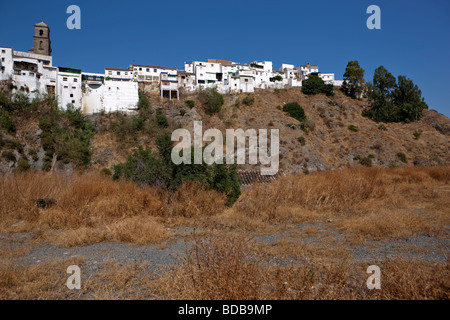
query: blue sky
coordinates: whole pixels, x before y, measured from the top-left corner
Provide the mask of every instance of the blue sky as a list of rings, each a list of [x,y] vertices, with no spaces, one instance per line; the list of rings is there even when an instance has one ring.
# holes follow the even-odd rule
[[[50,1],[46,0],[32,1],[2,0],[2,9],[0,13],[0,46],[8,46],[21,51],[28,51],[33,45],[33,25],[43,20],[50,26],[54,65],[75,67],[87,72],[103,72],[105,67],[127,68],[130,63],[153,65],[174,66],[182,69],[185,61],[219,58],[243,63],[258,60],[272,60],[276,69],[282,62],[298,65],[308,62],[319,65],[320,72],[335,72],[337,79],[341,79],[348,61],[357,60],[366,71],[365,79],[370,81],[376,68],[382,65],[395,75],[405,75],[418,84],[430,108],[450,116],[450,0],[431,0],[425,1],[325,0],[305,1],[299,0],[255,1],[251,0],[203,1],[146,1],[132,0]],[[81,8],[81,30],[69,30],[66,26],[66,8],[74,3]],[[367,7],[374,4],[381,8],[381,30],[370,30],[366,28]]]

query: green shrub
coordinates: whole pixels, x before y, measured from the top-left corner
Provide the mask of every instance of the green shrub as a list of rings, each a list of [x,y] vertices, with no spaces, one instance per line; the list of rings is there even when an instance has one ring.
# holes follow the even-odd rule
[[[158,136],[156,143],[158,147],[158,155],[149,149],[140,148],[133,151],[128,157],[126,162],[113,167],[114,172],[113,179],[117,179],[124,178],[140,185],[147,185],[160,187],[175,190],[181,186],[185,181],[193,181],[198,182],[204,186],[214,189],[227,195],[227,204],[231,205],[237,200],[240,195],[240,178],[237,171],[237,166],[218,165],[214,164],[210,166],[204,163],[200,164],[186,164],[174,165],[171,159],[171,153],[173,145],[169,135]]]
[[[2,157],[6,160],[10,162],[14,162],[16,161],[16,157],[13,151],[11,150],[7,150],[2,152]]]
[[[420,128],[419,130],[415,130],[413,133],[415,141],[416,140],[418,140],[423,132]]]
[[[359,131],[357,127],[353,125],[349,125],[351,126],[348,126],[348,129],[353,132],[358,132]]]
[[[248,95],[247,97],[243,99],[242,103],[244,103],[244,104],[249,106],[253,104],[254,102],[254,98],[250,98]]]
[[[269,80],[272,82],[281,81],[283,80],[282,76],[278,75],[277,76],[271,77]]]
[[[305,146],[306,142],[306,139],[302,136],[298,138],[298,140],[302,146]]]
[[[145,126],[145,119],[139,116],[140,117],[133,117],[132,120],[132,128],[133,132],[138,132],[143,130]]]
[[[185,109],[181,109],[180,111],[180,115],[183,116],[186,114],[186,110]]]
[[[386,131],[387,129],[388,128],[384,125],[382,124],[378,126],[378,129],[381,130]]]
[[[282,110],[282,108],[279,104],[276,108],[279,110]]]
[[[291,102],[293,103],[288,103],[283,106],[283,111],[287,113],[292,117],[296,119],[301,122],[302,121],[306,120],[306,116],[304,111],[302,107],[296,102]]]
[[[397,153],[397,158],[402,162],[406,164],[407,162],[408,164],[407,158],[405,154],[401,152]]]
[[[375,155],[374,154],[370,154],[369,153],[368,158],[373,159],[375,158]]]
[[[0,126],[10,133],[15,133],[16,131],[16,126],[13,120],[11,119],[6,111],[4,111],[0,113]]]
[[[150,108],[150,103],[148,98],[145,93],[144,93],[140,91],[139,93],[138,108],[141,109],[146,109]]]
[[[205,108],[205,112],[209,115],[211,115],[219,112],[224,102],[223,96],[219,93],[218,94],[217,89],[213,88],[208,88],[204,90],[203,90],[198,93],[198,98],[199,100]]]
[[[50,150],[54,151],[55,149],[55,141],[52,133],[45,131],[41,134],[41,144],[45,151],[46,150]]]
[[[303,123],[304,125],[304,129],[307,130],[314,131],[315,129],[315,122],[309,119],[306,119]]]
[[[145,119],[149,119],[151,112],[152,114],[150,102],[146,94],[140,91],[139,94],[138,106],[138,110],[139,116]]]
[[[111,176],[113,175],[112,171],[108,168],[103,168],[100,172],[102,175],[107,176]]]
[[[31,147],[28,151],[28,154],[35,162],[39,160],[39,158],[36,150],[32,148]]]
[[[3,144],[5,148],[11,149],[15,149],[16,150],[21,154],[25,153],[24,152],[24,149],[22,144],[20,142],[9,140],[3,140]]]
[[[187,100],[186,99],[185,104],[191,109],[195,107],[195,102],[191,100]]]
[[[314,95],[322,93],[324,93],[328,96],[333,96],[334,94],[333,90],[333,86],[332,84],[328,85],[320,78],[316,75],[312,75],[305,81],[303,81],[302,86],[302,92],[305,94],[310,95]]]
[[[52,130],[52,125],[49,120],[45,119],[43,119],[39,121],[39,128],[44,132],[51,132]]]
[[[366,157],[361,159],[360,160],[361,165],[368,166],[366,167],[371,167],[372,165],[372,158],[370,157]]]
[[[156,121],[159,127],[163,128],[167,128],[169,126],[167,117],[163,114],[162,114],[160,110],[158,110],[156,116]]]
[[[42,170],[44,171],[48,171],[47,172],[51,170],[52,165],[52,161],[50,160],[51,161],[46,160],[48,161],[44,161],[42,166]]]
[[[30,170],[31,168],[31,167],[27,159],[23,158],[21,158],[18,162],[16,170],[20,172],[24,172]]]

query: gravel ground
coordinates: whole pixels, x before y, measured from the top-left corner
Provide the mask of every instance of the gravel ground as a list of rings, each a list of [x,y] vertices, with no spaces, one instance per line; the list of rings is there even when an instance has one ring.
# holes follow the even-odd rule
[[[185,237],[181,236],[163,244],[140,246],[122,243],[106,242],[80,247],[65,248],[49,243],[37,243],[32,241],[34,233],[20,233],[11,235],[0,235],[0,250],[26,248],[30,250],[26,254],[15,259],[16,265],[26,266],[37,265],[56,259],[65,259],[78,256],[85,258],[87,266],[86,272],[91,273],[108,261],[115,260],[120,264],[149,263],[150,267],[155,271],[162,269],[184,257],[186,250],[193,242]],[[297,229],[272,235],[254,237],[256,241],[272,244],[281,239],[291,240],[301,244],[320,244],[322,237],[331,237],[335,240],[332,244],[336,249],[340,246],[345,245],[349,247],[355,262],[374,261],[393,258],[400,256],[413,258],[433,262],[447,262],[450,245],[450,239],[443,237],[415,236],[406,240],[384,241],[369,241],[362,245],[356,245],[346,242],[345,236],[333,228],[320,229],[318,233],[313,236],[306,236],[302,232],[307,226],[323,227],[327,224],[318,223],[299,225]],[[188,234],[189,230],[185,228],[179,228],[184,234]],[[278,258],[273,256],[272,261],[277,264]],[[295,257],[287,257],[289,261],[296,261]]]

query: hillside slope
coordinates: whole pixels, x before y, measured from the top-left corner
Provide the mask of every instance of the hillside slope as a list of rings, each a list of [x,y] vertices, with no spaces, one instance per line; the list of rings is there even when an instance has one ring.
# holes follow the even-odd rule
[[[126,132],[118,135],[117,128],[127,132],[128,128],[119,128],[132,116],[98,115],[88,117],[97,131],[91,141],[92,156],[91,166],[99,169],[106,168],[125,160],[129,151],[139,145],[153,147],[156,136],[163,131],[169,133],[176,128],[182,127],[192,129],[194,120],[203,120],[203,131],[213,127],[224,132],[227,129],[269,129],[278,128],[280,132],[280,168],[288,172],[311,172],[319,170],[330,170],[362,165],[360,159],[369,158],[373,166],[405,166],[420,165],[427,166],[448,164],[450,157],[450,119],[435,111],[425,110],[423,118],[419,121],[411,123],[395,123],[383,124],[385,130],[377,123],[361,115],[362,110],[368,106],[368,100],[352,100],[336,90],[334,98],[323,95],[309,96],[303,94],[300,88],[292,88],[287,90],[271,91],[260,90],[252,94],[237,94],[224,96],[225,103],[218,114],[211,116],[206,115],[195,94],[185,95],[181,101],[163,99],[155,96],[149,96],[151,111],[160,110],[169,120],[169,127],[164,130],[160,130],[149,124],[146,129],[139,132],[128,142]],[[40,145],[39,112],[35,117],[27,118],[15,117],[17,132],[12,135],[2,130],[3,139],[9,139],[22,142],[26,155],[29,148],[37,150],[39,160],[35,161],[28,157],[32,168],[39,168],[44,152]],[[297,125],[301,124],[276,107],[290,102],[298,102],[304,109],[311,129],[306,132],[298,128],[293,129],[290,124]],[[0,157],[0,172],[10,172],[17,166],[17,162]],[[54,168],[58,169],[71,170],[70,164],[55,163]],[[195,100],[195,107],[191,109],[185,105],[184,100]],[[247,105],[242,101],[247,97],[255,100],[251,105]],[[257,169],[259,166],[243,166],[243,169]],[[414,131],[422,132],[417,139],[414,135]],[[357,132],[349,130],[349,126],[357,127]],[[112,127],[111,119],[119,118]],[[185,115],[181,115],[181,109],[185,109]],[[2,146],[2,151],[6,150],[8,146]],[[405,154],[404,160],[400,154]],[[19,153],[14,151],[18,158]]]

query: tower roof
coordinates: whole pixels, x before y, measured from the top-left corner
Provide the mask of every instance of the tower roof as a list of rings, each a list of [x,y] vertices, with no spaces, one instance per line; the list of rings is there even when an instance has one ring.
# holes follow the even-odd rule
[[[48,27],[47,23],[46,25],[43,21],[41,22],[36,24],[35,26],[44,27]]]

